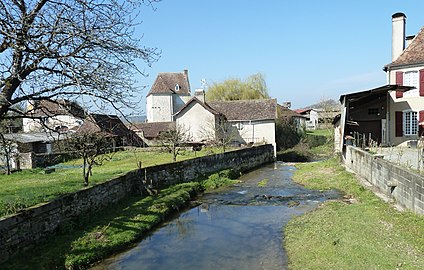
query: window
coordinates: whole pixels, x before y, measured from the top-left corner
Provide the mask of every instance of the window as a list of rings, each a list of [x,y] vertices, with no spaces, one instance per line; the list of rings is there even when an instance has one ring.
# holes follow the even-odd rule
[[[417,112],[411,111],[406,111],[404,112],[403,113],[403,119],[404,135],[417,135],[418,131],[418,125]]]
[[[416,88],[414,89],[413,89],[404,93],[403,96],[404,97],[414,97],[419,96],[419,88],[418,71],[410,71],[404,73],[403,81],[403,85],[406,86],[412,86]]]
[[[379,109],[377,108],[368,108],[368,115],[379,115]]]

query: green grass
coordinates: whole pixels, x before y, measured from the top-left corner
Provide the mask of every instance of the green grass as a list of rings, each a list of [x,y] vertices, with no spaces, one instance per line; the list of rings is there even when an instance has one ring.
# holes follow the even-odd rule
[[[332,132],[334,132],[334,130],[329,128],[330,129],[324,129],[312,130],[308,130],[307,133],[312,135],[321,136],[329,137],[332,136]]]
[[[269,181],[270,180],[266,178],[264,179],[259,182],[258,182],[257,186],[260,187],[265,187]]]
[[[207,190],[216,189],[222,186],[226,186],[237,183],[239,181],[234,179],[237,179],[240,175],[240,173],[234,171],[229,169],[212,174],[206,180],[202,181],[202,184],[203,188]]]
[[[176,185],[160,191],[158,195],[145,197],[136,196],[128,197],[102,211],[93,215],[87,215],[81,216],[77,219],[61,225],[57,233],[35,248],[23,252],[15,256],[5,264],[0,266],[1,269],[9,270],[26,269],[83,269],[89,267],[92,263],[101,260],[118,251],[127,248],[130,244],[138,241],[156,226],[166,219],[171,214],[183,208],[197,194],[206,189],[212,189],[235,183],[237,178],[240,174],[231,170],[225,170],[211,175],[205,180],[198,182],[193,182]]]
[[[0,266],[1,269],[76,269],[85,268],[91,264],[121,249],[138,240],[150,230],[164,220],[170,213],[180,209],[198,192],[202,190],[201,184],[195,182],[176,185],[163,190],[156,196],[150,196],[142,198],[138,196],[129,197],[95,215],[80,216],[77,220],[62,225],[57,234],[51,237],[43,244],[37,245],[37,247],[17,255],[5,264]]]
[[[310,188],[323,190],[336,188],[344,192],[348,198],[354,198],[350,203],[339,201],[326,203],[317,210],[291,220],[285,230],[285,247],[289,257],[289,269],[424,269],[424,216],[419,216],[409,212],[400,212],[382,201],[371,192],[360,185],[353,175],[345,171],[334,158],[326,161],[296,165],[298,169],[294,175],[294,180]]]
[[[40,203],[49,201],[63,194],[74,192],[83,188],[82,168],[73,168],[69,169],[56,169],[56,171],[50,174],[45,174],[43,169],[26,170],[10,175],[0,175],[0,216],[16,213],[20,210]],[[143,168],[144,167],[173,162],[171,154],[158,151],[152,152],[131,150],[131,151],[116,152],[111,161],[107,161],[101,166],[93,167],[93,176],[89,178],[90,186],[98,184],[128,172],[137,168],[137,162],[141,160]],[[194,158],[196,152],[186,151],[183,156],[178,156],[178,160],[182,160]],[[68,166],[80,166],[83,160],[74,160],[61,164]],[[197,152],[196,156],[202,156],[212,152],[211,149],[202,149],[202,151]]]

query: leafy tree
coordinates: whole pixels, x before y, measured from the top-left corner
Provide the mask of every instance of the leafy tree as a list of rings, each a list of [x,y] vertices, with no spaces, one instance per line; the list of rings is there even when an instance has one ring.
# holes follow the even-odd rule
[[[264,99],[269,98],[268,90],[266,84],[263,74],[259,73],[250,76],[244,81],[237,79],[229,79],[224,81],[220,83],[213,83],[208,89],[206,93],[206,100],[220,100],[224,101],[229,100],[236,100],[259,99]]]
[[[298,130],[297,125],[293,119],[286,119],[278,118],[276,121],[276,138],[277,150],[279,150],[291,148],[298,144],[301,140],[303,136],[303,134]]]
[[[176,125],[176,126],[175,130],[170,130],[163,132],[159,135],[158,140],[159,141],[162,148],[166,151],[172,154],[172,158],[173,162],[175,162],[177,158],[178,155],[180,155],[180,151],[184,148],[185,144],[191,140],[191,136],[189,132],[189,129],[185,127],[182,125]]]
[[[109,103],[116,109],[136,105],[132,100],[136,89],[134,85],[134,73],[144,74],[135,65],[136,59],[142,59],[148,66],[160,56],[155,48],[142,47],[139,40],[133,37],[135,26],[139,23],[138,10],[143,4],[148,6],[161,0],[123,0],[119,1],[111,0],[98,1],[94,0],[1,0],[0,5],[0,119],[7,118],[7,111],[18,112],[13,117],[24,117],[12,106],[30,100],[46,100],[84,97],[86,102],[91,101],[101,107]]]

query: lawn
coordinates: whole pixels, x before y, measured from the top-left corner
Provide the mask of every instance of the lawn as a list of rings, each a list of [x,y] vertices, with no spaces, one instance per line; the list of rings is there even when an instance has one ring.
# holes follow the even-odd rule
[[[45,174],[43,169],[26,170],[10,175],[0,175],[0,216],[16,213],[20,210],[40,203],[49,201],[63,194],[74,192],[83,188],[82,168],[80,168],[83,160],[74,160],[65,163],[59,164],[66,168],[59,168],[50,174]],[[94,167],[92,177],[90,177],[90,186],[101,183],[137,168],[138,161],[142,161],[142,167],[150,166],[172,162],[172,158],[171,154],[159,151],[154,152],[129,150],[115,153],[113,157],[110,161],[106,161],[102,166]],[[196,152],[186,150],[183,155],[178,156],[177,160],[183,160],[205,155],[214,152],[218,152],[218,149],[202,149],[202,151]]]
[[[293,180],[309,188],[324,190],[333,188],[341,190],[346,194],[344,201],[334,201],[326,203],[316,210],[291,220],[285,230],[285,245],[288,255],[290,269],[424,269],[424,216],[419,216],[410,212],[400,212],[377,197],[370,191],[362,187],[354,176],[346,171],[334,158],[326,161],[311,163],[298,164]]]

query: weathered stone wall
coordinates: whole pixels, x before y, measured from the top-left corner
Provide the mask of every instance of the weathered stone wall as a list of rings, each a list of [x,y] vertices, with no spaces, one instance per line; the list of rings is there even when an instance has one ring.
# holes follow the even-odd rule
[[[178,162],[156,166],[148,167],[144,169],[132,171],[127,174],[98,185],[70,194],[65,195],[51,202],[35,206],[12,216],[0,218],[0,263],[5,261],[19,250],[33,246],[55,231],[59,225],[83,214],[97,211],[129,195],[140,191],[145,180],[155,188],[162,188],[173,184],[192,181],[217,171],[230,168],[242,171],[250,170],[274,160],[273,145],[264,145],[245,149]]]
[[[423,176],[401,167],[389,161],[382,159],[381,155],[374,155],[349,145],[347,148],[345,162],[346,167],[365,179],[383,193],[389,197],[394,199],[399,206],[410,210],[418,214],[424,214],[424,178]]]

